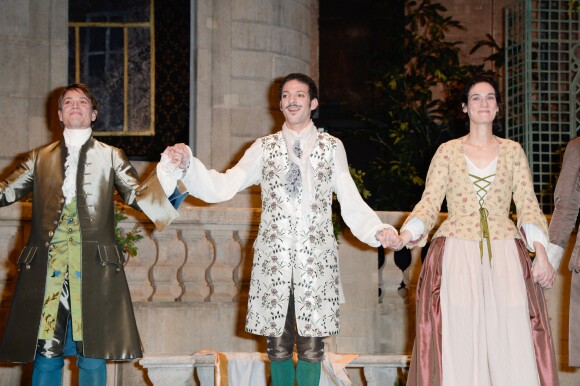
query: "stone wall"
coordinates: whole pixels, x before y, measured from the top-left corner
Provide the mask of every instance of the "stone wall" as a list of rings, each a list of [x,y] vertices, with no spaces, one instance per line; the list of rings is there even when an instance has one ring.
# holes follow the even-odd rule
[[[67,0],[2,0],[0,16],[0,115],[2,122],[0,133],[3,140],[0,150],[0,175],[4,175],[3,171],[14,163],[15,158],[21,156],[30,149],[49,142],[53,138],[49,128],[52,123],[58,125],[55,101],[50,98],[57,87],[62,87],[66,81],[67,51],[67,32],[68,4]]]
[[[276,80],[292,72],[316,73],[311,64],[311,57],[316,51],[311,48],[312,41],[317,42],[317,31],[311,20],[317,18],[315,0],[225,0],[221,1],[199,0],[197,12],[197,88],[196,155],[209,167],[222,171],[234,164],[257,137],[269,134],[280,129],[284,119],[279,109]],[[237,196],[225,206],[233,207],[259,207],[259,195],[255,189]]]

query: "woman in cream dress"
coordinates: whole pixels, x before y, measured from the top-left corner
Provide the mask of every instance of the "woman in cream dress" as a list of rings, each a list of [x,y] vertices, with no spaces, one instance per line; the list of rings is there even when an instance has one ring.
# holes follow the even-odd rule
[[[462,96],[462,108],[469,118],[469,133],[464,137],[452,140],[440,146],[431,162],[422,199],[415,207],[403,226],[399,243],[395,248],[423,246],[438,216],[443,199],[447,199],[448,216],[434,236],[422,269],[417,292],[417,326],[411,366],[407,385],[484,386],[550,386],[558,384],[554,350],[542,288],[550,288],[554,281],[554,271],[547,259],[545,248],[548,242],[546,220],[539,207],[533,188],[529,167],[523,150],[519,144],[493,135],[493,125],[501,103],[497,85],[494,80],[481,77],[469,81]],[[509,214],[512,198],[517,207],[517,226],[511,219]],[[527,250],[537,253],[532,265]]]

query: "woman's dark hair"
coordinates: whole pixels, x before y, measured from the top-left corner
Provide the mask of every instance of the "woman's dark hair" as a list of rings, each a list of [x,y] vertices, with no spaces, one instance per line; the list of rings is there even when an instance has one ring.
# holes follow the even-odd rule
[[[502,101],[501,95],[497,81],[493,77],[483,75],[479,75],[472,78],[467,81],[464,86],[463,91],[461,95],[461,102],[467,105],[468,103],[468,98],[469,92],[473,86],[479,83],[486,83],[490,84],[493,88],[495,93],[496,99],[498,106],[502,111],[501,107]]]
[[[468,98],[470,90],[477,84],[482,83],[488,83],[494,89],[496,101],[499,111],[496,115],[493,124],[493,131],[497,133],[502,131],[502,127],[500,123],[501,119],[500,120],[501,113],[503,110],[501,93],[497,81],[493,77],[486,75],[476,75],[465,82],[463,90],[461,94],[461,103],[467,106],[468,104]],[[469,119],[466,122],[466,129],[469,130]]]

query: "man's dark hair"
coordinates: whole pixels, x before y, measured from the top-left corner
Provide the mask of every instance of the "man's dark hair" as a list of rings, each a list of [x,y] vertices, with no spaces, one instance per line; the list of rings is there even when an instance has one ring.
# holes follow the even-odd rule
[[[65,87],[61,93],[58,100],[58,106],[59,110],[62,110],[62,105],[65,94],[69,91],[74,90],[80,92],[86,96],[90,101],[92,110],[97,110],[98,105],[97,101],[90,91],[89,87],[82,83],[74,83],[76,84],[71,84]]]
[[[296,80],[307,85],[308,87],[309,95],[311,100],[318,99],[318,92],[317,87],[314,81],[308,76],[304,74],[300,73],[291,73],[284,78],[281,83],[279,89],[279,99],[283,98],[282,97],[282,93],[284,85],[288,82],[292,80]]]

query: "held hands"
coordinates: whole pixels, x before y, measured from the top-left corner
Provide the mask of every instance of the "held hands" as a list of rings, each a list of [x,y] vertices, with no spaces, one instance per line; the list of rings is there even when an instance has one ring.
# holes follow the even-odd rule
[[[406,230],[403,230],[397,239],[396,243],[393,244],[391,248],[392,249],[396,251],[400,250],[412,240],[412,235],[410,231]]]
[[[412,234],[408,230],[404,230],[399,236],[394,230],[386,228],[377,233],[376,237],[380,241],[383,248],[388,248],[396,251],[400,250],[412,240]]]
[[[398,236],[396,231],[390,228],[385,228],[378,232],[377,231],[376,237],[378,241],[380,241],[381,244],[383,248],[392,248],[393,245],[398,242],[399,236]]]
[[[186,145],[182,143],[177,144],[172,146],[168,146],[162,154],[162,158],[165,157],[167,158],[169,163],[173,169],[180,168],[184,173],[187,169],[190,161],[189,152]]]

